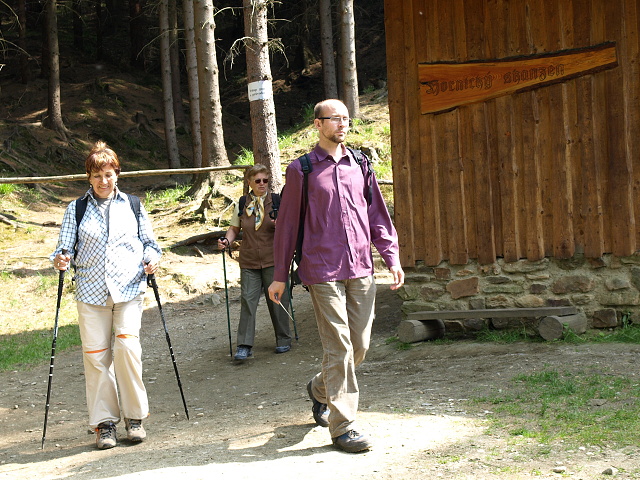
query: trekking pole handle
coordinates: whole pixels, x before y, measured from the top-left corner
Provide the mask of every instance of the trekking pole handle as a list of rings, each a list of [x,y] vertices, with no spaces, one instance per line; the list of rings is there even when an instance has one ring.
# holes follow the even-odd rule
[[[64,247],[61,251],[60,255],[65,256],[69,255],[68,254],[68,250],[65,248]],[[60,260],[56,260],[54,257],[54,265],[58,270],[58,268],[60,265]],[[63,269],[65,270],[60,270],[60,272],[63,272],[67,270],[68,268]]]
[[[232,255],[231,244],[229,240],[226,236],[223,236],[218,238],[218,240],[226,246],[222,249],[228,249],[228,253],[231,259],[232,257]]]

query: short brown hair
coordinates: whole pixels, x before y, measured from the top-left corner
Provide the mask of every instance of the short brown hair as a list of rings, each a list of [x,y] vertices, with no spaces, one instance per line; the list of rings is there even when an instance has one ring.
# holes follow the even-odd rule
[[[88,177],[92,172],[101,170],[106,167],[112,167],[118,176],[121,171],[120,163],[117,154],[103,141],[97,141],[92,148],[85,161],[85,169]]]
[[[271,175],[267,166],[263,164],[256,164],[251,167],[245,171],[244,179],[248,182],[259,173],[265,173],[269,176]]]

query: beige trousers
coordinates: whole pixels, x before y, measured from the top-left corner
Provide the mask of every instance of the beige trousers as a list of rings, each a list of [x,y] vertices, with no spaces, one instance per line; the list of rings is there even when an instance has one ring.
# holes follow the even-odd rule
[[[139,338],[142,310],[142,294],[128,302],[114,303],[109,296],[106,307],[77,302],[80,332],[82,342],[86,389],[86,395],[90,426],[95,429],[98,424],[107,421],[118,423],[122,418],[145,419],[149,413],[147,394],[142,379],[141,344]]]
[[[330,410],[329,419],[329,429],[332,439],[353,429],[359,402],[359,392],[355,369],[364,359],[369,348],[372,324],[374,320],[376,287],[372,276],[349,280],[326,282],[309,286],[319,332],[323,347],[322,371],[312,379],[312,393],[317,400],[328,405]]]

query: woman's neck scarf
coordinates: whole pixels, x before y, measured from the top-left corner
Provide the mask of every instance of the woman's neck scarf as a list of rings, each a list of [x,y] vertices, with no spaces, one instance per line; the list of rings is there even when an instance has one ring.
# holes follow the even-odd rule
[[[252,191],[249,195],[251,199],[246,208],[247,215],[250,217],[253,214],[255,214],[255,230],[259,229],[263,221],[264,217],[264,201],[266,197],[266,194],[260,197],[254,195]]]

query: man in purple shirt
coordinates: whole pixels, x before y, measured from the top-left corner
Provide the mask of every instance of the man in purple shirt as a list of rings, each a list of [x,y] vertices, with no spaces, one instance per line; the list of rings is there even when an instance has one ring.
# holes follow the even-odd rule
[[[393,276],[392,289],[397,289],[404,284],[404,274],[399,261],[397,235],[375,178],[368,168],[363,169],[343,144],[349,127],[349,111],[340,100],[329,99],[316,104],[314,126],[318,130],[319,140],[310,157],[312,169],[308,176],[307,194],[308,204],[304,217],[304,233],[301,259],[298,272],[303,283],[309,287],[323,348],[322,370],[306,386],[313,403],[312,411],[316,424],[328,427],[334,446],[348,452],[358,452],[372,448],[369,439],[355,429],[355,420],[358,407],[359,393],[355,369],[364,359],[370,343],[376,290],[371,247],[373,242]],[[280,207],[274,241],[275,278],[269,289],[270,298],[277,303],[283,294],[296,244],[302,203],[304,179],[301,162],[295,160],[286,169],[286,191]]]

